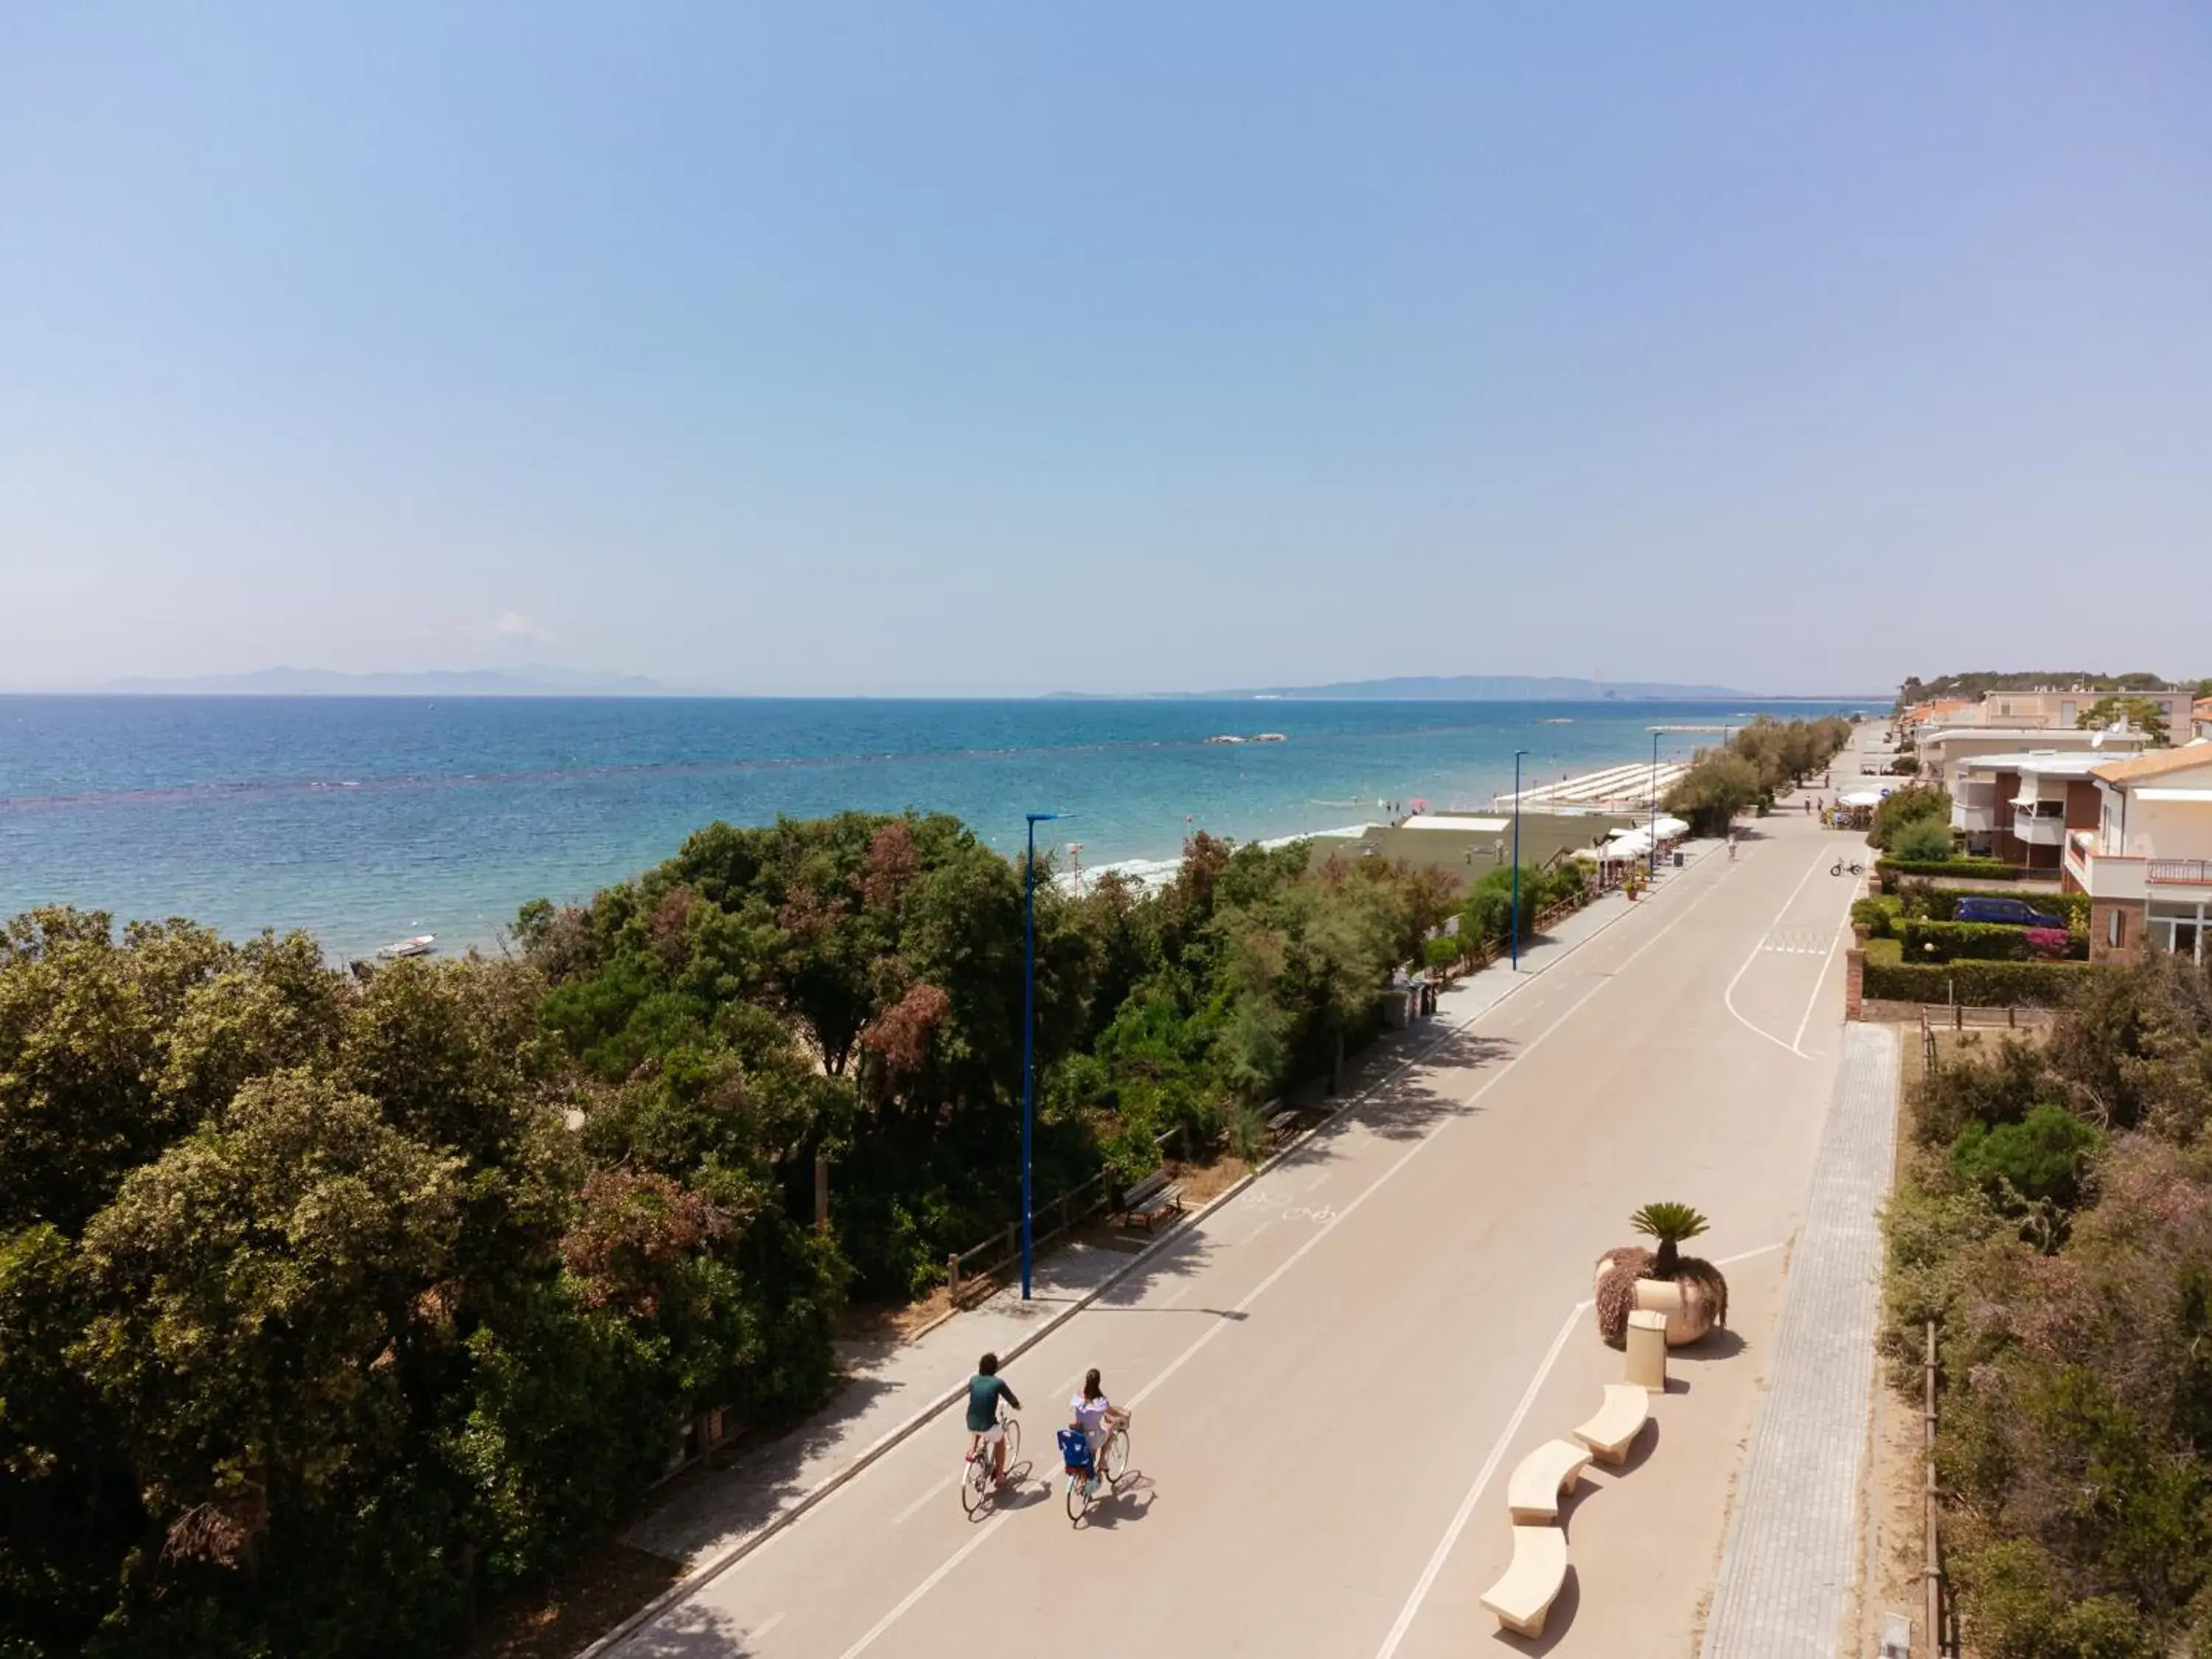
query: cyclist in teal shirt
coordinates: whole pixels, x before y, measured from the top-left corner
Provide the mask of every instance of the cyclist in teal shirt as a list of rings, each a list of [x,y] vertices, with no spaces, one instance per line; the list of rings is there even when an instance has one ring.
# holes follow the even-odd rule
[[[979,1455],[983,1444],[992,1446],[994,1480],[1002,1480],[1005,1474],[1005,1431],[998,1418],[1000,1401],[1017,1411],[1022,1405],[1014,1391],[996,1375],[1000,1363],[995,1352],[987,1352],[980,1358],[977,1373],[969,1380],[966,1426],[975,1438],[971,1443],[970,1458]]]

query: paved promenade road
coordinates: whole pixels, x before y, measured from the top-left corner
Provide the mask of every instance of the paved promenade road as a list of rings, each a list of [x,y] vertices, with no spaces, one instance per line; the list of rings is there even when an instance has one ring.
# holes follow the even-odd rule
[[[929,1424],[784,1531],[630,1636],[620,1655],[951,1659],[955,1656],[1281,1655],[1392,1659],[1482,1652],[1686,1656],[1718,1559],[1729,1493],[1753,1419],[1840,1051],[1843,924],[1857,883],[1828,874],[1844,838],[1789,812],[1760,822],[1735,861],[1715,852],[1487,1012],[1024,1354],[1006,1374],[1022,1397],[1029,1476],[992,1514],[964,1518],[953,1483],[965,1440],[956,1416]],[[1587,1308],[1593,1258],[1628,1237],[1628,1212],[1658,1198],[1693,1202],[1714,1220],[1701,1252],[1731,1263],[1732,1330],[1675,1359],[1676,1390],[1653,1405],[1657,1425],[1625,1470],[1596,1470],[1565,1516],[1575,1569],[1542,1644],[1499,1640],[1476,1600],[1510,1553],[1504,1481],[1522,1451],[1586,1417],[1621,1362],[1597,1341]],[[1053,1444],[1073,1382],[1091,1364],[1135,1414],[1133,1477],[1076,1528],[1060,1507]]]

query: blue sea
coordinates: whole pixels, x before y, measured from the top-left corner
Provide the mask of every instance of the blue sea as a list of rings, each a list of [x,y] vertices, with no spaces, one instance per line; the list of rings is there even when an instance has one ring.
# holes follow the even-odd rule
[[[1537,781],[1650,756],[1652,724],[1735,724],[1762,709],[1788,717],[1828,709],[1802,703],[1188,702],[0,696],[0,916],[61,902],[132,919],[186,915],[240,937],[266,928],[309,930],[336,956],[361,955],[394,938],[435,933],[441,946],[493,945],[526,900],[580,900],[668,856],[700,825],[911,807],[956,813],[1000,852],[1018,852],[1026,811],[1071,815],[1039,830],[1064,869],[1173,859],[1193,827],[1247,842],[1378,822],[1413,802],[1484,805],[1512,782],[1514,750],[1526,750],[1526,778]],[[1661,757],[1681,756],[1716,738],[1664,733]],[[1280,744],[1212,744],[1209,737],[1282,732]]]

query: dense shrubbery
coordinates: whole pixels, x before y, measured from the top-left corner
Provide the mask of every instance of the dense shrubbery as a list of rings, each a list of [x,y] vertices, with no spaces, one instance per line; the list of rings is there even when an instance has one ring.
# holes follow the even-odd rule
[[[605,1532],[665,1470],[695,1412],[728,1407],[741,1424],[775,1424],[816,1405],[832,1381],[834,1321],[848,1287],[899,1294],[1017,1213],[1022,932],[1019,873],[949,817],[853,816],[750,831],[712,826],[665,864],[578,908],[526,908],[520,961],[392,963],[362,981],[329,969],[303,936],[234,945],[184,921],[112,933],[107,917],[56,909],[19,918],[0,933],[0,1647],[12,1659],[222,1653],[309,1659],[442,1651],[477,1593],[538,1576]],[[1374,1027],[1381,990],[1460,902],[1448,879],[1370,860],[1308,866],[1307,848],[1238,849],[1201,835],[1163,893],[1105,878],[1078,899],[1039,883],[1040,1193],[1119,1163],[1149,1165],[1157,1134],[1181,1124],[1209,1139],[1285,1084],[1327,1068]],[[816,1159],[830,1164],[832,1230],[812,1228]],[[1523,905],[1542,902],[1549,878],[1529,876]]]
[[[1893,849],[1893,842],[1911,826],[1925,823],[1942,827],[1944,857],[1930,858],[1923,853],[1918,859],[1904,858],[1903,849],[1896,849],[1905,862],[1949,863],[1949,822],[1953,802],[1948,793],[1932,787],[1915,785],[1897,790],[1883,798],[1875,809],[1866,839],[1872,847],[1887,851]]]
[[[2169,957],[2136,968],[2083,970],[2080,994],[2041,1044],[2011,1038],[1948,1062],[1915,1092],[1915,1148],[1889,1212],[1888,1353],[1916,1392],[1923,1321],[1939,1321],[1942,1399],[1938,1454],[1948,1561],[1970,1649],[1991,1659],[2105,1659],[2212,1652],[2212,974]]]
[[[1975,856],[1954,856],[1944,860],[1909,860],[1884,857],[1876,860],[1876,872],[1886,880],[1893,878],[1971,878],[2006,880],[2028,878],[2049,879],[2051,871],[2029,871],[2001,860]]]
[[[1896,927],[1905,963],[1948,963],[1956,961],[2033,962],[2066,959],[2069,956],[2087,959],[2087,939],[2063,929],[2026,928],[2009,925],[1905,918]]]
[[[1891,851],[1902,862],[1936,864],[1948,861],[1953,854],[1953,835],[1947,821],[1929,817],[1916,818],[1898,827],[1890,841]]]
[[[1513,931],[1512,869],[1509,866],[1487,872],[1477,882],[1460,911],[1457,938],[1460,954],[1471,957],[1480,949],[1494,953],[1506,950]],[[1524,945],[1535,936],[1536,916],[1558,905],[1584,895],[1587,878],[1581,864],[1566,862],[1553,869],[1524,868],[1521,872],[1520,933]]]
[[[2079,988],[2090,964],[2076,961],[1999,961],[1964,959],[1939,963],[1908,961],[1884,962],[1870,946],[1864,965],[1863,993],[1869,999],[1929,1003],[1954,1002],[1971,1006],[2058,1006]]]
[[[1850,724],[1838,716],[1785,722],[1763,716],[1732,733],[1724,745],[1700,751],[1664,798],[1664,809],[1686,819],[1698,836],[1722,836],[1736,814],[1757,805],[1771,805],[1780,793],[1826,767],[1850,739]]]

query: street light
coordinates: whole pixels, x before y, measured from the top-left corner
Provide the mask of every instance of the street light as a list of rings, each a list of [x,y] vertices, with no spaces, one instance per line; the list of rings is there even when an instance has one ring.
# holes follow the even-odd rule
[[[1519,902],[1520,825],[1522,805],[1522,762],[1528,751],[1516,750],[1516,785],[1514,799],[1511,934],[1510,971],[1517,973],[1519,928]]]
[[[1051,812],[1026,813],[1028,845],[1024,872],[1025,967],[1024,994],[1024,1054],[1021,1224],[1021,1295],[1024,1301],[1030,1300],[1033,1231],[1033,1137],[1035,931],[1034,927],[1035,831],[1037,823],[1056,821],[1067,815]]]
[[[1652,730],[1653,744],[1650,778],[1650,817],[1648,873],[1650,882],[1656,884],[1657,842],[1656,836],[1656,817],[1658,814],[1658,799],[1656,788],[1656,772],[1660,732],[1660,728],[1655,726]]]

